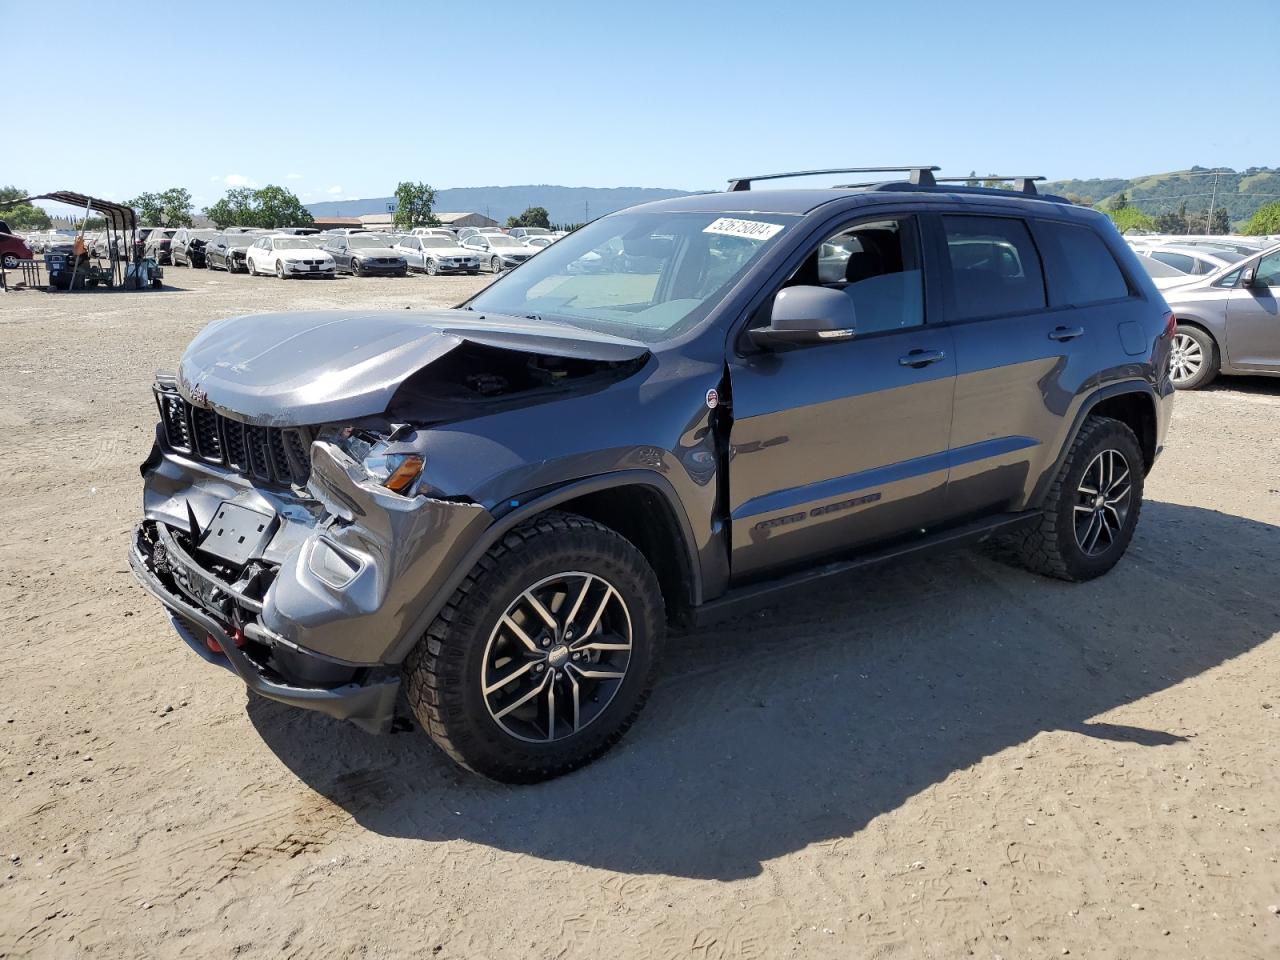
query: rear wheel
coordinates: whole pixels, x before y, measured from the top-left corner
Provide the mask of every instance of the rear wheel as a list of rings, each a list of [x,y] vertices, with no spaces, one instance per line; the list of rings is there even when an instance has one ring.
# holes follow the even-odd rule
[[[547,513],[515,528],[489,550],[450,599],[406,662],[408,697],[419,720],[438,745],[457,762],[482,775],[505,782],[528,783],[557,776],[594,760],[618,741],[637,716],[652,687],[664,637],[663,603],[656,576],[636,547],[611,529],[574,514]]]
[[[1074,441],[1046,497],[1042,517],[1037,525],[1007,536],[997,543],[997,550],[1033,572],[1070,581],[1087,581],[1108,572],[1123,556],[1136,528],[1142,505],[1145,465],[1140,445],[1132,430],[1119,420],[1090,415]]]
[[[1196,327],[1180,325],[1176,328],[1172,345],[1170,363],[1170,377],[1176,389],[1191,390],[1206,386],[1214,380],[1218,373],[1220,362],[1216,343],[1208,333]]]

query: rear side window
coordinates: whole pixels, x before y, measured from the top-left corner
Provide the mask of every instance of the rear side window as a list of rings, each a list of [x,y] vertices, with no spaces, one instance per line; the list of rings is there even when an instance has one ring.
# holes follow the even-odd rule
[[[1051,221],[1038,221],[1036,225],[1038,235],[1043,242],[1049,267],[1049,280],[1055,303],[1078,305],[1127,297],[1132,293],[1121,269],[1102,237],[1087,226]]]
[[[957,320],[1031,312],[1045,308],[1046,300],[1042,269],[1038,253],[1026,224],[1019,219],[970,216],[943,216],[943,222],[952,273]]]
[[[1194,259],[1187,255],[1170,252],[1158,251],[1151,254],[1151,258],[1157,260],[1184,272],[1189,274],[1193,272],[1195,265]]]

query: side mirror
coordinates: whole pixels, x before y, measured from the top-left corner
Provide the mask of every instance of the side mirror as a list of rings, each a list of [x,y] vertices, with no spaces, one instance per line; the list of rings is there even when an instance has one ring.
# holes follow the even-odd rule
[[[852,300],[841,291],[819,286],[796,286],[783,289],[774,299],[769,326],[748,331],[750,338],[757,346],[772,347],[781,344],[807,344],[852,338],[856,331],[856,316]]]
[[[1240,280],[1240,285],[1245,288],[1254,288],[1266,285],[1258,283],[1257,270],[1257,264],[1248,267],[1242,272]]]

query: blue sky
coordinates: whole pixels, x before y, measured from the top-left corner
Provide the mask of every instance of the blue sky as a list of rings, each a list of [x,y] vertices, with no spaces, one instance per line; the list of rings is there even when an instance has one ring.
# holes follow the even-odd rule
[[[279,183],[310,201],[387,195],[402,178],[448,187],[534,183],[715,189],[731,175],[842,165],[939,163],[949,172],[1043,173],[1051,178],[1142,174],[1199,165],[1274,165],[1280,162],[1280,129],[1273,115],[1277,34],[1274,2],[1242,2],[1223,10],[1201,3],[831,3],[594,2],[332,3],[328,0],[139,4],[123,9],[60,0],[58,9],[85,13],[84,29],[47,34],[48,5],[0,0],[7,65],[27,106],[9,105],[0,180],[32,190],[77,189],[117,199],[174,185],[187,186],[204,207],[232,185]],[[110,78],[138,82],[136,106],[106,92]],[[84,110],[63,96],[79,76],[85,92]]]

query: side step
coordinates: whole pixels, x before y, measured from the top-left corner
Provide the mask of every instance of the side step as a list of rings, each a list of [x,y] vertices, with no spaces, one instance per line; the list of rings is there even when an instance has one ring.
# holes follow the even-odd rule
[[[948,549],[980,543],[994,535],[1038,522],[1043,513],[1039,509],[1018,513],[1005,513],[876,550],[851,558],[830,562],[779,578],[734,588],[717,598],[692,610],[692,627],[699,628],[726,618],[740,615],[787,599],[789,594],[838,576],[894,560],[938,550]]]

